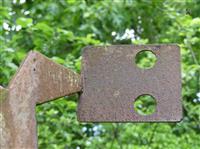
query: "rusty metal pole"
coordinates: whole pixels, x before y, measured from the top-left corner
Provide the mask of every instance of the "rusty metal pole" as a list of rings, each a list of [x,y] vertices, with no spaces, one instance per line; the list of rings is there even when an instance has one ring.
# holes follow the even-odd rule
[[[62,66],[57,64],[50,60],[46,57],[39,53],[31,51],[27,57],[24,61],[16,74],[10,83],[7,89],[0,87],[0,149],[37,149],[37,137],[35,112],[35,108],[36,104],[45,102],[74,93],[81,91],[81,83],[80,76],[72,71]]]

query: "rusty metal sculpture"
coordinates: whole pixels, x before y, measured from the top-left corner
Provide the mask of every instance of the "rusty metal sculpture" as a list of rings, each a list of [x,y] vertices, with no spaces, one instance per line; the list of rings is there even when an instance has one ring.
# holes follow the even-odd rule
[[[37,136],[36,129],[35,108],[36,104],[45,102],[74,93],[82,91],[83,92],[79,101],[78,112],[78,117],[80,121],[110,121],[114,122],[121,121],[178,121],[182,118],[181,95],[180,58],[180,51],[178,47],[173,45],[154,45],[152,46],[121,46],[99,47],[91,47],[84,50],[83,57],[83,68],[82,77],[74,72],[55,63],[40,53],[31,51],[6,89],[1,87],[0,88],[0,148],[5,149],[33,149],[37,148]],[[157,99],[157,111],[152,116],[139,116],[133,111],[131,103],[138,95],[147,93],[154,95]],[[134,66],[132,62],[134,57],[141,49],[147,49],[153,51],[159,59],[155,68],[148,71],[140,70]]]
[[[79,74],[77,74],[67,69],[62,66],[55,63],[44,56],[37,52],[30,52],[27,57],[10,83],[7,89],[0,88],[0,134],[1,132],[0,141],[0,149],[33,149],[37,148],[36,120],[35,117],[35,107],[37,103],[43,103],[59,97],[72,94],[81,90],[81,83]]]

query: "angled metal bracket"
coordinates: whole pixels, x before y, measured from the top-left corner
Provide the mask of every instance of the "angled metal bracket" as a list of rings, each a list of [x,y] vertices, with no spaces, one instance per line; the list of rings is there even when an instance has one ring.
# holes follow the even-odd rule
[[[35,112],[35,108],[36,104],[46,102],[56,98],[61,97],[75,93],[81,91],[81,83],[80,76],[72,71],[62,66],[55,63],[46,57],[39,53],[31,51],[28,55],[24,61],[16,74],[10,83],[7,89],[0,87],[0,134],[1,132],[0,147],[2,149],[32,149],[37,148],[37,141]]]

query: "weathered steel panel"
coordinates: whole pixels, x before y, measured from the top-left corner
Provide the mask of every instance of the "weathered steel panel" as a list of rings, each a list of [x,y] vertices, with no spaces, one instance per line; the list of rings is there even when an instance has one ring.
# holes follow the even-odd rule
[[[108,46],[88,47],[84,49],[82,65],[82,74],[83,92],[80,97],[78,109],[78,120],[86,122],[132,122],[155,121],[155,122],[162,121],[180,121],[182,117],[181,90],[180,49],[175,45],[115,45],[113,46]],[[152,115],[144,116],[138,114],[134,111],[133,104],[134,100],[139,96],[144,94],[149,94],[156,98],[157,105],[156,110]],[[152,51],[157,56],[157,62],[153,68],[145,70],[138,68],[134,62],[134,59],[137,53],[144,49]]]

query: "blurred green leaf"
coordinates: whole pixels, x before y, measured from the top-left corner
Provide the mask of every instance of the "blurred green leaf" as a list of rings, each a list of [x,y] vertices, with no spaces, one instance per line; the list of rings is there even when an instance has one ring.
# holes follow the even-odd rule
[[[33,21],[31,18],[27,18],[21,17],[16,20],[17,25],[19,25],[25,28],[28,27],[30,27],[32,25]]]

